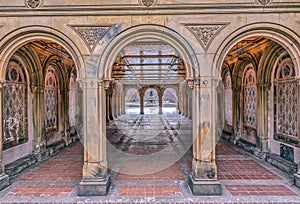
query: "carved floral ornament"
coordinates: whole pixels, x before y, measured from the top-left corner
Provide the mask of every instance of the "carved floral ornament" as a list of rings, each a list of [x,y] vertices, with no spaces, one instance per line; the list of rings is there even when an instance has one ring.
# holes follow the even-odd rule
[[[43,6],[44,2],[44,0],[25,0],[25,3],[26,7],[34,9],[38,8]]]
[[[204,50],[207,50],[210,45],[219,32],[226,27],[229,23],[223,23],[221,24],[184,24],[187,29],[196,37],[202,46]]]
[[[139,4],[142,6],[147,7],[151,7],[157,5],[158,0],[139,0]]]
[[[272,2],[272,0],[254,0],[256,4],[263,5],[270,5]]]

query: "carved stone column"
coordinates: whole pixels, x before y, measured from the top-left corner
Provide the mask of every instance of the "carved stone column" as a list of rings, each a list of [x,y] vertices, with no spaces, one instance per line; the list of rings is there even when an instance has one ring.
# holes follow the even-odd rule
[[[215,130],[216,126],[217,102],[216,83],[209,77],[201,79],[195,80],[193,92],[194,92],[193,105],[193,150],[192,173],[190,174],[188,183],[194,195],[206,196],[217,195],[221,195],[221,185],[217,179],[217,169],[215,160],[216,132]],[[188,82],[191,88],[191,84],[192,82]]]
[[[143,90],[141,90],[143,89],[139,90],[140,102],[140,114],[143,115],[144,113],[144,94],[145,94]]]
[[[32,110],[33,118],[33,124],[35,124],[33,127],[33,147],[34,153],[38,161],[39,161],[43,160],[49,156],[49,152],[46,149],[45,128],[45,120],[44,99],[44,94],[45,88],[42,86],[33,86],[32,85],[31,90],[33,96],[32,100],[33,106]]]
[[[260,155],[256,155],[261,157],[265,157],[267,152],[269,152],[268,143],[268,96],[269,98],[268,93],[270,89],[270,85],[268,84],[261,84],[257,86],[257,144],[256,144],[259,149]]]
[[[3,139],[3,125],[2,127],[3,119],[3,85],[4,81],[0,81],[0,190],[4,188],[9,185],[9,176],[4,173],[4,166],[2,162],[2,157]]]
[[[83,86],[83,131],[82,130],[84,145],[84,155],[83,178],[78,187],[78,196],[103,196],[107,194],[110,184],[110,177],[107,173],[106,137],[106,94],[104,82],[100,81],[98,84],[96,79],[92,79],[84,81]]]
[[[163,103],[162,105],[163,101],[163,98],[162,100],[163,96],[161,90],[159,94],[158,93],[159,101],[159,113],[157,114],[163,114]]]

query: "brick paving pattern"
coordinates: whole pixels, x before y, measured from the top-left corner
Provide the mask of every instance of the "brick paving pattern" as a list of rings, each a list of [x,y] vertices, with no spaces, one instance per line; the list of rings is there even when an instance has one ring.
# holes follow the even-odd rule
[[[293,192],[286,187],[282,185],[226,185],[226,187],[233,196],[297,196],[297,194]]]
[[[19,186],[17,187],[7,194],[9,196],[68,196],[75,187],[74,185],[72,186],[60,186],[55,185],[51,186]]]
[[[222,196],[203,197],[199,196],[193,196],[187,185],[187,181],[192,165],[191,138],[191,121],[176,115],[148,116],[133,115],[129,116],[122,116],[115,123],[111,122],[107,128],[107,138],[114,148],[108,148],[108,153],[113,159],[109,162],[112,185],[107,196],[101,197],[77,197],[77,186],[82,178],[83,148],[80,142],[68,147],[60,153],[41,163],[21,174],[11,182],[10,186],[0,192],[0,203],[111,203],[188,203],[196,202],[201,203],[226,203],[230,204],[245,203],[300,203],[300,190],[292,185],[292,179],[288,176],[271,166],[250,156],[222,139],[218,143],[216,149],[218,173],[218,178],[222,186]],[[129,155],[144,156],[140,159],[132,159],[119,156],[116,149]],[[168,161],[179,155],[183,155],[172,164],[168,165],[163,169],[158,169]],[[149,159],[151,154],[159,154],[155,159]],[[159,155],[161,150],[166,151],[163,155]],[[151,131],[151,123],[155,129]],[[153,173],[142,173],[149,171]]]
[[[146,186],[120,186],[119,195],[122,196],[182,196],[182,191],[181,193],[179,185],[148,185]]]

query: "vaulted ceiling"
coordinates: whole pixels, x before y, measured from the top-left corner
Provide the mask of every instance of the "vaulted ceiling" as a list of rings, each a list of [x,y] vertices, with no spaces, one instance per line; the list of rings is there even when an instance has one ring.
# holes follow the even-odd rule
[[[172,84],[177,83],[186,77],[186,71],[183,59],[181,59],[177,51],[173,47],[166,43],[153,39],[146,39],[144,40],[140,40],[130,44],[123,48],[115,62],[113,67],[112,78],[119,81],[124,84],[142,84],[140,85],[148,84],[155,85]]]

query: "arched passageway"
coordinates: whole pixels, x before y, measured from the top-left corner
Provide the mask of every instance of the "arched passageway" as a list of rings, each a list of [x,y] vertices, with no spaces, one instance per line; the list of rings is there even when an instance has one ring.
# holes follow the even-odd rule
[[[299,116],[298,112],[299,102],[299,83],[298,79],[299,73],[298,62],[292,50],[283,46],[283,43],[276,39],[262,35],[245,38],[239,41],[231,48],[225,57],[222,67],[222,77],[224,86],[225,98],[225,121],[224,130],[227,139],[245,149],[255,155],[268,161],[279,168],[288,173],[296,173],[300,154],[299,143]],[[281,164],[277,163],[281,160]]]
[[[40,161],[44,160],[57,152],[64,147],[69,145],[77,140],[76,128],[78,121],[76,116],[77,94],[77,62],[73,60],[73,55],[58,41],[50,35],[42,37],[37,34],[36,38],[32,39],[28,36],[24,35],[23,41],[18,41],[18,39],[10,39],[10,43],[15,43],[14,46],[7,45],[0,48],[6,51],[1,53],[1,63],[3,68],[0,75],[1,79],[0,93],[1,97],[0,103],[1,137],[0,163],[4,166],[3,171],[12,177],[27,168]]]

